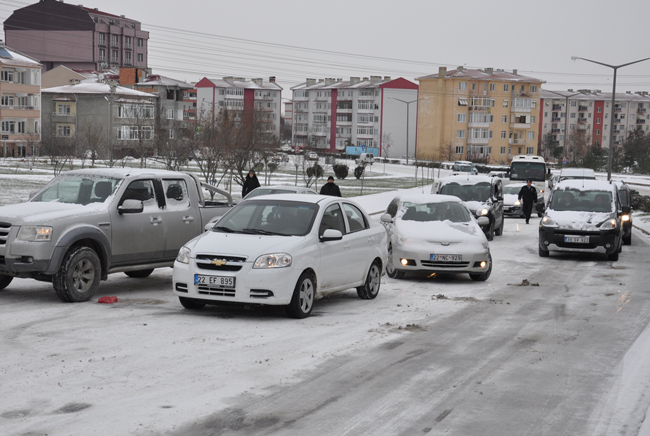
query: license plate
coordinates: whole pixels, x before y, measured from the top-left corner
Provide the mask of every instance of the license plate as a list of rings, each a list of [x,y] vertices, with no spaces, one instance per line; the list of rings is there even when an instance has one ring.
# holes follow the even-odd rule
[[[462,261],[462,255],[439,255],[431,254],[430,256],[430,260],[432,261],[445,262]]]
[[[564,242],[567,243],[581,243],[585,244],[589,243],[589,236],[565,236],[564,238]]]
[[[215,276],[211,276],[201,275],[195,274],[194,283],[196,285],[206,285],[218,287],[223,288],[235,288],[235,277]]]

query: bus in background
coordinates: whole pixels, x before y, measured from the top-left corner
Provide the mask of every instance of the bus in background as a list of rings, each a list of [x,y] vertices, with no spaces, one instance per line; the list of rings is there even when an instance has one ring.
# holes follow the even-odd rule
[[[540,156],[526,155],[517,155],[513,157],[510,167],[510,181],[524,181],[528,180],[540,182],[545,182],[547,171],[546,164],[544,158]]]

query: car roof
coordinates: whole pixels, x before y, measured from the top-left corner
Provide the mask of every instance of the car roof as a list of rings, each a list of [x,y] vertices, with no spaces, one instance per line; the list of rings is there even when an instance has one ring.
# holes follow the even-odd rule
[[[555,185],[554,191],[559,190],[571,189],[580,190],[596,190],[611,191],[617,188],[616,186],[607,181],[602,180],[582,179],[570,179],[566,180],[562,180]]]
[[[595,173],[593,169],[585,168],[564,168],[561,172],[560,176],[587,176],[585,175],[593,176]]]
[[[448,195],[436,194],[406,194],[397,197],[402,202],[407,202],[419,204],[430,203],[437,203],[448,202],[463,203],[458,197]]]
[[[267,186],[260,186],[258,189],[284,190],[298,192],[298,191],[307,190],[314,192],[316,191],[314,189],[300,186],[290,185],[269,185]]]
[[[64,175],[82,175],[101,176],[116,177],[139,176],[147,175],[157,177],[184,176],[188,176],[188,174],[180,172],[157,169],[143,168],[90,168],[88,169],[84,169],[74,170],[62,173]]]
[[[246,200],[241,203],[252,201],[263,201],[276,200],[279,202],[294,202],[311,203],[316,204],[329,201],[329,200],[342,199],[339,197],[327,196],[318,194],[314,195],[295,194],[273,194],[262,196],[254,197],[250,199]],[[349,202],[356,204],[353,200]]]
[[[456,183],[460,185],[473,185],[479,183],[493,183],[494,178],[486,175],[475,175],[466,174],[462,175],[453,175],[448,177],[444,179],[441,186],[451,183]]]

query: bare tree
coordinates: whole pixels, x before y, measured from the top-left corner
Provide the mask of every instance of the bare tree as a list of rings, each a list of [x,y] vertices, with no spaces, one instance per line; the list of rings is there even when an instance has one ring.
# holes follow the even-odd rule
[[[442,146],[440,150],[441,152],[441,160],[452,161],[455,159],[455,148],[454,144],[450,141],[445,141]]]
[[[83,142],[91,153],[90,160],[91,158],[91,167],[95,167],[95,161],[99,156],[101,149],[103,151],[106,140],[106,135],[102,126],[96,125],[91,121],[85,124],[80,134]],[[82,154],[82,159],[86,160],[85,150]]]
[[[59,174],[67,164],[72,165],[73,156],[75,155],[76,139],[72,136],[59,135],[59,133],[54,125],[50,125],[49,127],[43,128],[41,136],[41,149],[43,153],[49,156],[55,176]]]

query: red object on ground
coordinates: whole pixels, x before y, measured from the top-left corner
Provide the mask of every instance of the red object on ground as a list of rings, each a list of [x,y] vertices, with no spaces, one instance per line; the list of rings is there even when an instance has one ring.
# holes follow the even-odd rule
[[[112,304],[118,302],[118,298],[115,296],[107,296],[99,298],[98,303],[105,304]]]

